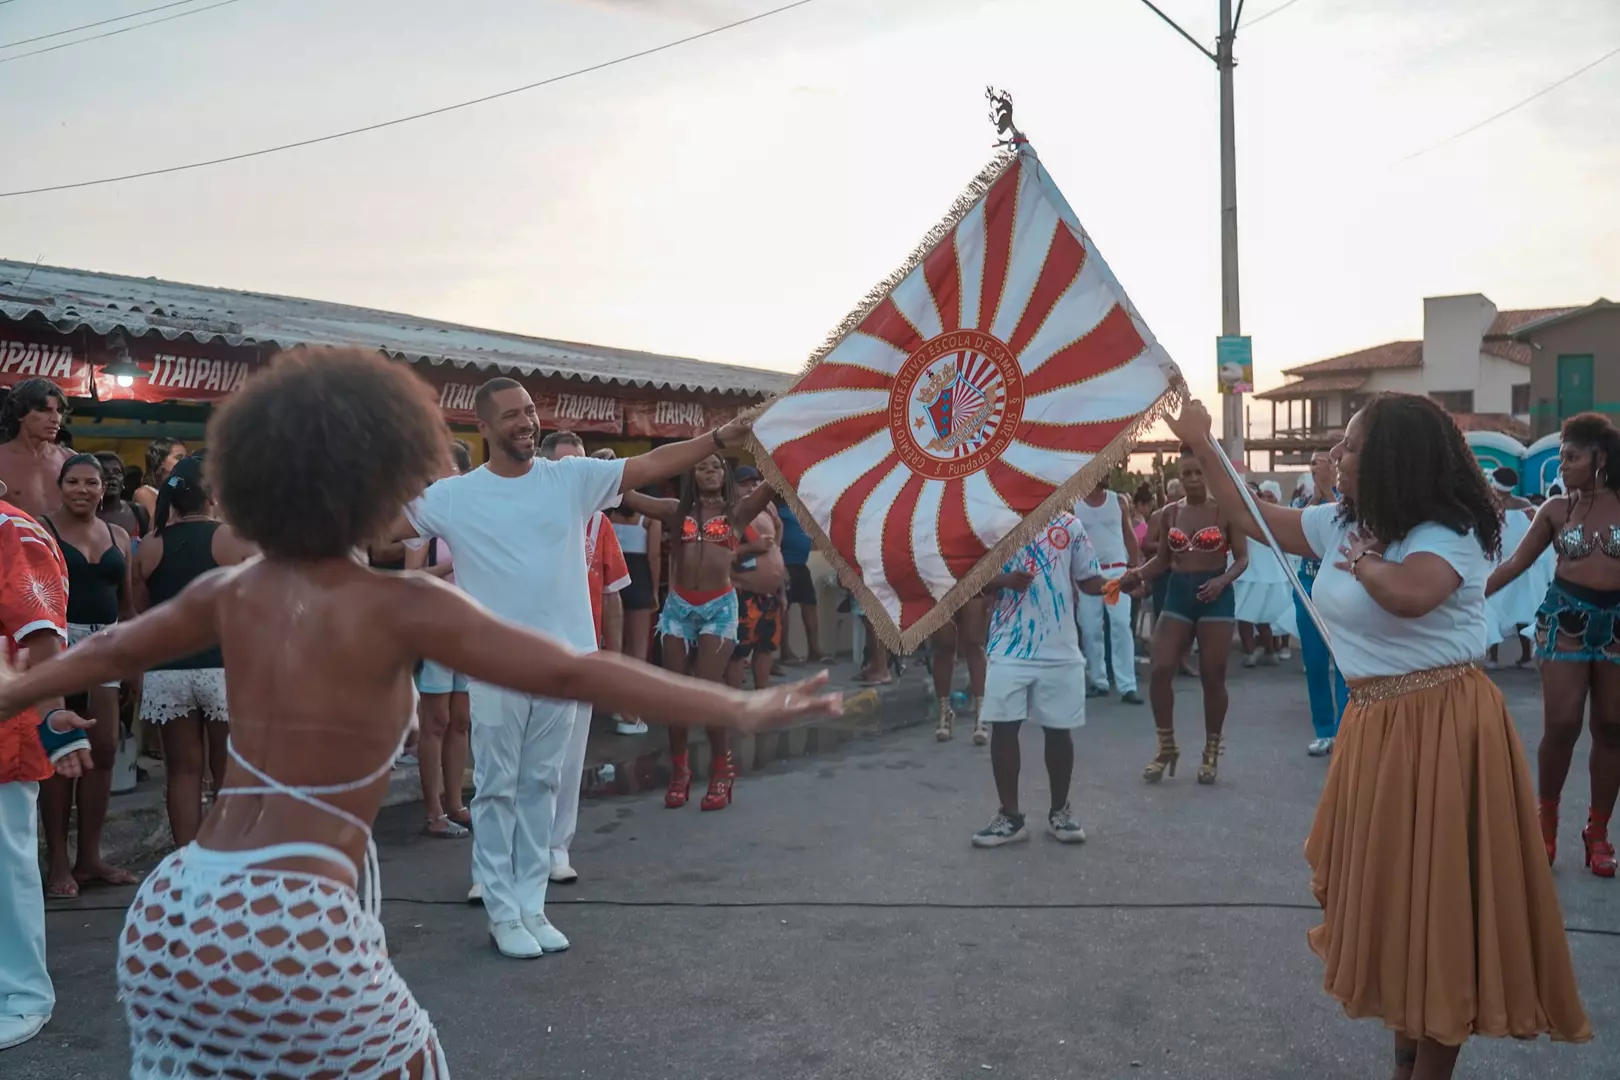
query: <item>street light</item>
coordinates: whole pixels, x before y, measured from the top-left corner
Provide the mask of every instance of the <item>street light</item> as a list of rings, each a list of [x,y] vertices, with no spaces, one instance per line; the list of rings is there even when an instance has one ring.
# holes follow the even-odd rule
[[[1222,309],[1222,339],[1242,342],[1239,297],[1233,71],[1235,67],[1233,48],[1238,21],[1242,15],[1243,0],[1239,0],[1235,19],[1231,0],[1219,0],[1220,35],[1213,53],[1149,0],[1141,1],[1215,64],[1219,72],[1220,127]],[[1225,449],[1232,462],[1246,462],[1243,434],[1243,395],[1234,388],[1224,395],[1223,426]]]
[[[136,380],[149,377],[149,373],[131,358],[128,347],[121,333],[109,338],[109,345],[114,357],[112,361],[102,365],[102,374],[112,378],[118,387],[127,389],[133,386]]]

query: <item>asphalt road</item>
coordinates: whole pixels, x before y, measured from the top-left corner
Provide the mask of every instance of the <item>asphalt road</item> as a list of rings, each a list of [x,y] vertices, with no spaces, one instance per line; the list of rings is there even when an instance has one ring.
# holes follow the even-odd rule
[[[1229,747],[1218,786],[1198,787],[1192,779],[1200,730],[1196,681],[1181,682],[1182,774],[1152,788],[1138,778],[1154,746],[1148,709],[1096,702],[1080,740],[1075,803],[1091,839],[1065,848],[1047,838],[988,852],[967,843],[995,810],[986,751],[913,728],[745,779],[727,812],[666,811],[656,795],[587,804],[574,857],[582,883],[553,893],[552,919],[574,939],[571,952],[524,964],[490,951],[481,912],[460,902],[467,884],[467,847],[419,837],[415,807],[388,810],[380,826],[389,943],[399,968],[437,1024],[455,1076],[511,1080],[572,1077],[959,1080],[984,1077],[1365,1080],[1389,1075],[1389,1037],[1374,1023],[1348,1021],[1320,990],[1320,966],[1303,939],[1314,919],[1301,850],[1326,765],[1303,754],[1310,734],[1297,670],[1233,671]],[[1570,781],[1558,882],[1571,928],[1571,948],[1598,1040],[1585,1046],[1474,1041],[1457,1072],[1461,1078],[1595,1080],[1620,1075],[1610,1035],[1620,1026],[1620,882],[1600,882],[1579,869],[1579,831],[1587,788],[1583,745]],[[61,999],[56,1020],[37,1041],[0,1055],[5,1080],[96,1080],[127,1075],[126,1038],[111,976],[121,894],[104,892],[50,914],[51,960]],[[1536,676],[1511,671],[1500,676],[1530,748],[1540,735]],[[1025,732],[1025,807],[1038,815],[1046,800],[1038,732]]]

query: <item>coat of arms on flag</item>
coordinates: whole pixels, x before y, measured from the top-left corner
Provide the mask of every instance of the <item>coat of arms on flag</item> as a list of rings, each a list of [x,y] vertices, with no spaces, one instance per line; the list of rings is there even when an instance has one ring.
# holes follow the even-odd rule
[[[1024,544],[1107,473],[1177,395],[1181,375],[1145,325],[1027,142],[1020,139],[983,170],[907,262],[836,328],[796,382],[767,406],[754,423],[755,457],[860,602],[876,632],[891,646],[908,652],[953,615]]]

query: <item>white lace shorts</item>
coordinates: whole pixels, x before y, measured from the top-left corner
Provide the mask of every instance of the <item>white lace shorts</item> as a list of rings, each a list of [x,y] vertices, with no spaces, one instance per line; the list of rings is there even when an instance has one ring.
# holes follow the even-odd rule
[[[142,722],[160,724],[188,715],[195,708],[207,721],[229,722],[224,669],[158,670],[145,673],[141,706]]]
[[[144,881],[128,913],[119,942],[117,984],[130,1034],[133,1080],[248,1080],[330,1074],[358,1080],[404,1077],[412,1059],[424,1054],[423,1077],[448,1080],[448,1071],[432,1024],[388,959],[381,923],[365,911],[354,888],[308,873],[242,867],[244,853],[210,851],[193,844],[171,853]]]

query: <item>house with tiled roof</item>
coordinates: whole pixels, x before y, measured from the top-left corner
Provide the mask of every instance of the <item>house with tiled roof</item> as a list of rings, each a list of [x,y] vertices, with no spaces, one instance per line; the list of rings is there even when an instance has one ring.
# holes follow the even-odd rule
[[[1536,348],[1523,335],[1524,330],[1557,325],[1556,321],[1586,309],[1578,307],[1502,310],[1482,294],[1425,298],[1422,340],[1393,341],[1284,370],[1285,384],[1254,396],[1272,404],[1274,437],[1319,440],[1324,434],[1341,430],[1373,394],[1387,390],[1427,395],[1448,410],[1464,430],[1496,430],[1528,443],[1533,436],[1532,363]],[[1304,464],[1279,458],[1278,464]]]

